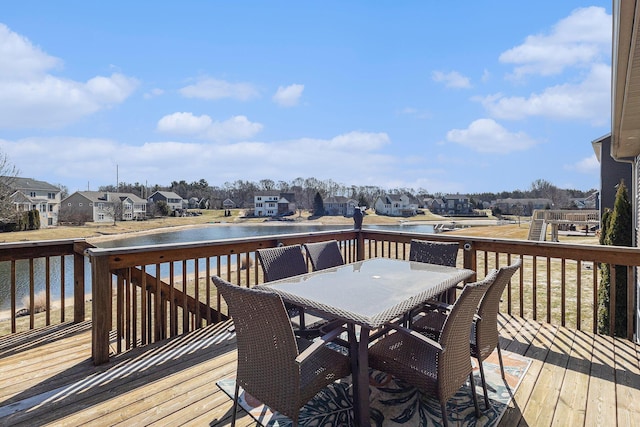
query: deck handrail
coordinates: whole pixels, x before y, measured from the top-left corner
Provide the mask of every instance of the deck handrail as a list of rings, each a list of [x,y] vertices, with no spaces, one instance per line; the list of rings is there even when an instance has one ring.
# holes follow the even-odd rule
[[[14,262],[18,259],[74,255],[75,287],[74,321],[84,317],[84,271],[83,255],[90,259],[92,278],[91,292],[94,363],[101,363],[109,360],[111,347],[117,353],[224,320],[227,314],[224,302],[211,285],[209,278],[213,273],[241,286],[253,286],[262,282],[262,273],[255,258],[255,251],[261,248],[336,239],[339,243],[346,263],[379,256],[408,259],[410,240],[415,238],[458,243],[460,248],[459,265],[476,270],[479,280],[490,270],[510,263],[516,257],[523,259],[523,269],[505,290],[501,309],[505,312],[564,326],[597,331],[597,294],[601,279],[598,271],[601,265],[619,266],[629,272],[627,283],[627,338],[633,339],[635,280],[636,267],[640,265],[640,248],[621,247],[464,236],[444,233],[433,234],[365,229],[359,230],[352,229],[275,235],[244,238],[121,248],[95,248],[81,239],[0,244],[0,261]],[[615,318],[615,286],[610,296],[611,319]]]
[[[73,256],[73,286],[74,290],[73,303],[73,322],[78,323],[85,320],[85,285],[84,250],[91,246],[83,239],[61,239],[24,242],[0,243],[0,263],[9,263],[9,271],[8,284],[11,303],[10,312],[10,330],[12,334],[18,332],[17,322],[18,318],[17,301],[17,284],[19,279],[27,280],[29,289],[27,313],[29,317],[27,329],[35,329],[35,261],[43,258],[45,266],[45,322],[44,326],[50,326],[52,305],[51,296],[51,280],[60,282],[60,322],[66,322],[65,280],[66,276],[65,256]],[[21,261],[28,262],[24,278],[17,275],[21,272],[18,263]],[[57,261],[60,266],[57,277],[51,267],[52,260]]]

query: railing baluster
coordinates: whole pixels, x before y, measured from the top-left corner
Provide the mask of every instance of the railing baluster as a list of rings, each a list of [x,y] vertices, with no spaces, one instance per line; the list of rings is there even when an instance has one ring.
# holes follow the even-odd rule
[[[182,323],[183,321],[182,329],[182,333],[185,333],[189,331],[189,315],[187,297],[187,261],[186,259],[182,261],[182,290],[183,294],[182,303],[182,310],[183,316]]]
[[[533,320],[537,320],[537,256],[533,256],[532,261],[532,280],[533,278],[532,287],[532,308]]]
[[[122,276],[118,274],[117,278],[116,299],[116,328],[117,342],[116,344],[118,353],[122,352],[122,339],[124,336],[124,327],[123,323],[124,319],[124,306],[123,308],[124,300],[124,285]]]
[[[141,288],[140,315],[141,325],[140,329],[141,335],[141,342],[144,346],[148,343],[147,334],[147,288],[146,265],[140,266],[142,275]]]
[[[524,274],[520,274],[519,287],[519,315],[520,317],[524,317],[524,297],[523,293],[524,289]],[[525,258],[521,255],[522,264],[521,271],[525,268],[524,259]]]
[[[598,307],[598,278],[599,274],[598,265],[594,260],[592,269],[593,273],[593,277],[592,279],[593,283],[592,288],[593,286],[593,306],[592,310],[593,316],[592,315],[593,333],[597,333],[598,315],[597,317]]]
[[[634,306],[635,298],[634,300],[635,293],[634,274],[634,268],[631,266],[627,266],[627,311],[626,315],[627,319],[627,339],[633,340],[634,330],[633,332],[634,320]]]
[[[51,292],[50,261],[50,257],[46,257],[45,260],[45,312],[46,310],[45,319],[45,324],[49,327],[51,320],[50,316],[51,310],[51,295],[50,290]],[[64,283],[62,283],[60,287],[64,288]],[[61,319],[61,323],[64,321]]]
[[[581,331],[581,314],[582,308],[581,301],[582,285],[581,287],[582,279],[582,264],[581,260],[577,260],[576,273],[577,274],[576,281],[576,329]]]
[[[11,260],[10,263],[11,275],[10,279],[11,283],[10,285],[11,289],[11,332],[16,333],[17,326],[16,322],[17,300],[16,302],[17,294],[16,269],[16,260]]]
[[[609,263],[610,279],[610,285],[609,289],[610,293],[609,310],[609,335],[614,337],[615,329],[616,305],[616,266]]]
[[[507,286],[507,312],[510,316],[512,312],[511,308],[512,302],[512,282],[510,278],[508,285]],[[511,255],[509,252],[507,255],[507,265],[511,265],[512,264]]]
[[[561,326],[566,326],[566,259],[562,257],[561,262]]]
[[[34,259],[30,257],[29,262],[29,314],[30,320],[29,318],[30,329],[34,329],[35,317],[35,312],[34,314],[35,308],[35,289],[34,266]]]
[[[65,275],[66,268],[65,265],[65,259],[62,255],[60,262],[60,281],[61,285],[60,292],[60,307],[61,305],[60,314],[60,320],[62,324],[66,319],[65,308],[66,304],[65,285],[66,278]]]
[[[547,323],[551,323],[551,316],[552,306],[551,302],[552,298],[551,293],[551,260],[548,256],[546,259],[546,272],[547,290],[546,288],[547,293],[546,297],[547,299],[546,303],[547,311]]]
[[[125,327],[125,347],[128,351],[131,347],[131,342],[132,338],[131,333],[132,309],[132,299],[131,294],[132,290],[131,273],[131,268],[127,268],[126,272],[125,285],[125,317],[124,321]]]

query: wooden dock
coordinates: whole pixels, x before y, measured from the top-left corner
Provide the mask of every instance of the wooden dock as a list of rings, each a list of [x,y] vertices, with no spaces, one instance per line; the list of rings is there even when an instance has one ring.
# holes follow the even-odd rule
[[[158,426],[190,425],[197,426],[228,425],[232,401],[216,385],[216,380],[235,375],[235,340],[227,322],[205,328],[174,339],[135,349],[111,358],[110,363],[95,367],[91,360],[90,322],[77,324],[64,324],[37,331],[0,338],[0,426],[13,426],[149,425]],[[578,426],[582,425],[627,426],[637,425],[640,419],[640,367],[638,346],[627,340],[612,338],[503,315],[500,319],[503,349],[528,356],[533,361],[500,425],[505,426]],[[238,426],[256,426],[250,417],[241,411]]]

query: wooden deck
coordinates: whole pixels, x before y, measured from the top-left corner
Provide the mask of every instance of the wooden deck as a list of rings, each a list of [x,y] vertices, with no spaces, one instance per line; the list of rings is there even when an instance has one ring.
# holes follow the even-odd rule
[[[209,327],[178,338],[131,351],[112,358],[108,364],[94,367],[90,359],[90,322],[52,327],[45,330],[0,338],[0,425],[20,426],[139,425],[188,425],[201,426],[229,424],[231,401],[216,385],[216,380],[235,375],[235,339],[228,330],[230,322]],[[500,426],[590,425],[623,426],[637,425],[640,418],[640,370],[638,346],[626,340],[609,338],[514,317],[501,317],[503,348],[529,357],[533,360]],[[238,426],[257,425],[245,414],[238,422]]]

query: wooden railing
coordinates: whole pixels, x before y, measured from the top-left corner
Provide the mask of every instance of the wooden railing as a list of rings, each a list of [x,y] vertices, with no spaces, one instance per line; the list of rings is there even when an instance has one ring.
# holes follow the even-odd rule
[[[85,269],[83,252],[88,246],[84,240],[63,240],[11,243],[0,244],[0,266],[2,273],[0,280],[0,288],[10,301],[10,307],[3,309],[10,325],[6,333],[14,333],[49,325],[55,322],[64,322],[69,320],[67,310],[72,305],[74,323],[85,320]],[[70,274],[73,281],[73,295],[69,299],[64,288]],[[45,315],[37,317],[40,322],[36,322],[36,313],[42,309]]]
[[[628,272],[627,287],[627,337],[633,339],[636,267],[640,265],[640,248],[601,246],[455,236],[446,233],[426,234],[363,229],[293,234],[142,247],[104,249],[89,247],[82,241],[40,242],[0,245],[0,261],[10,261],[13,271],[18,260],[48,259],[66,255],[74,255],[74,320],[84,320],[84,276],[81,249],[91,261],[91,314],[93,333],[93,357],[95,363],[102,363],[108,360],[111,353],[120,353],[134,347],[151,343],[227,319],[226,307],[209,278],[215,274],[241,286],[253,286],[263,282],[262,273],[256,261],[255,251],[261,248],[334,239],[339,240],[346,263],[377,256],[408,259],[411,238],[458,242],[460,248],[458,264],[477,271],[477,279],[484,277],[490,269],[509,264],[519,257],[524,265],[505,290],[501,310],[515,315],[583,330],[597,331],[597,295],[601,280],[599,270],[602,263],[626,268]],[[611,321],[616,318],[615,303],[617,296],[614,290],[610,296]]]
[[[209,280],[212,275],[217,275],[244,286],[251,286],[262,283],[262,273],[255,258],[255,250],[262,248],[334,239],[339,240],[347,263],[356,260],[356,231],[306,233],[182,244],[156,245],[152,247],[142,247],[111,249],[90,248],[87,252],[91,259],[93,288],[92,301],[93,352],[94,364],[108,361],[111,343],[116,353],[171,337],[227,318],[226,307]]]

